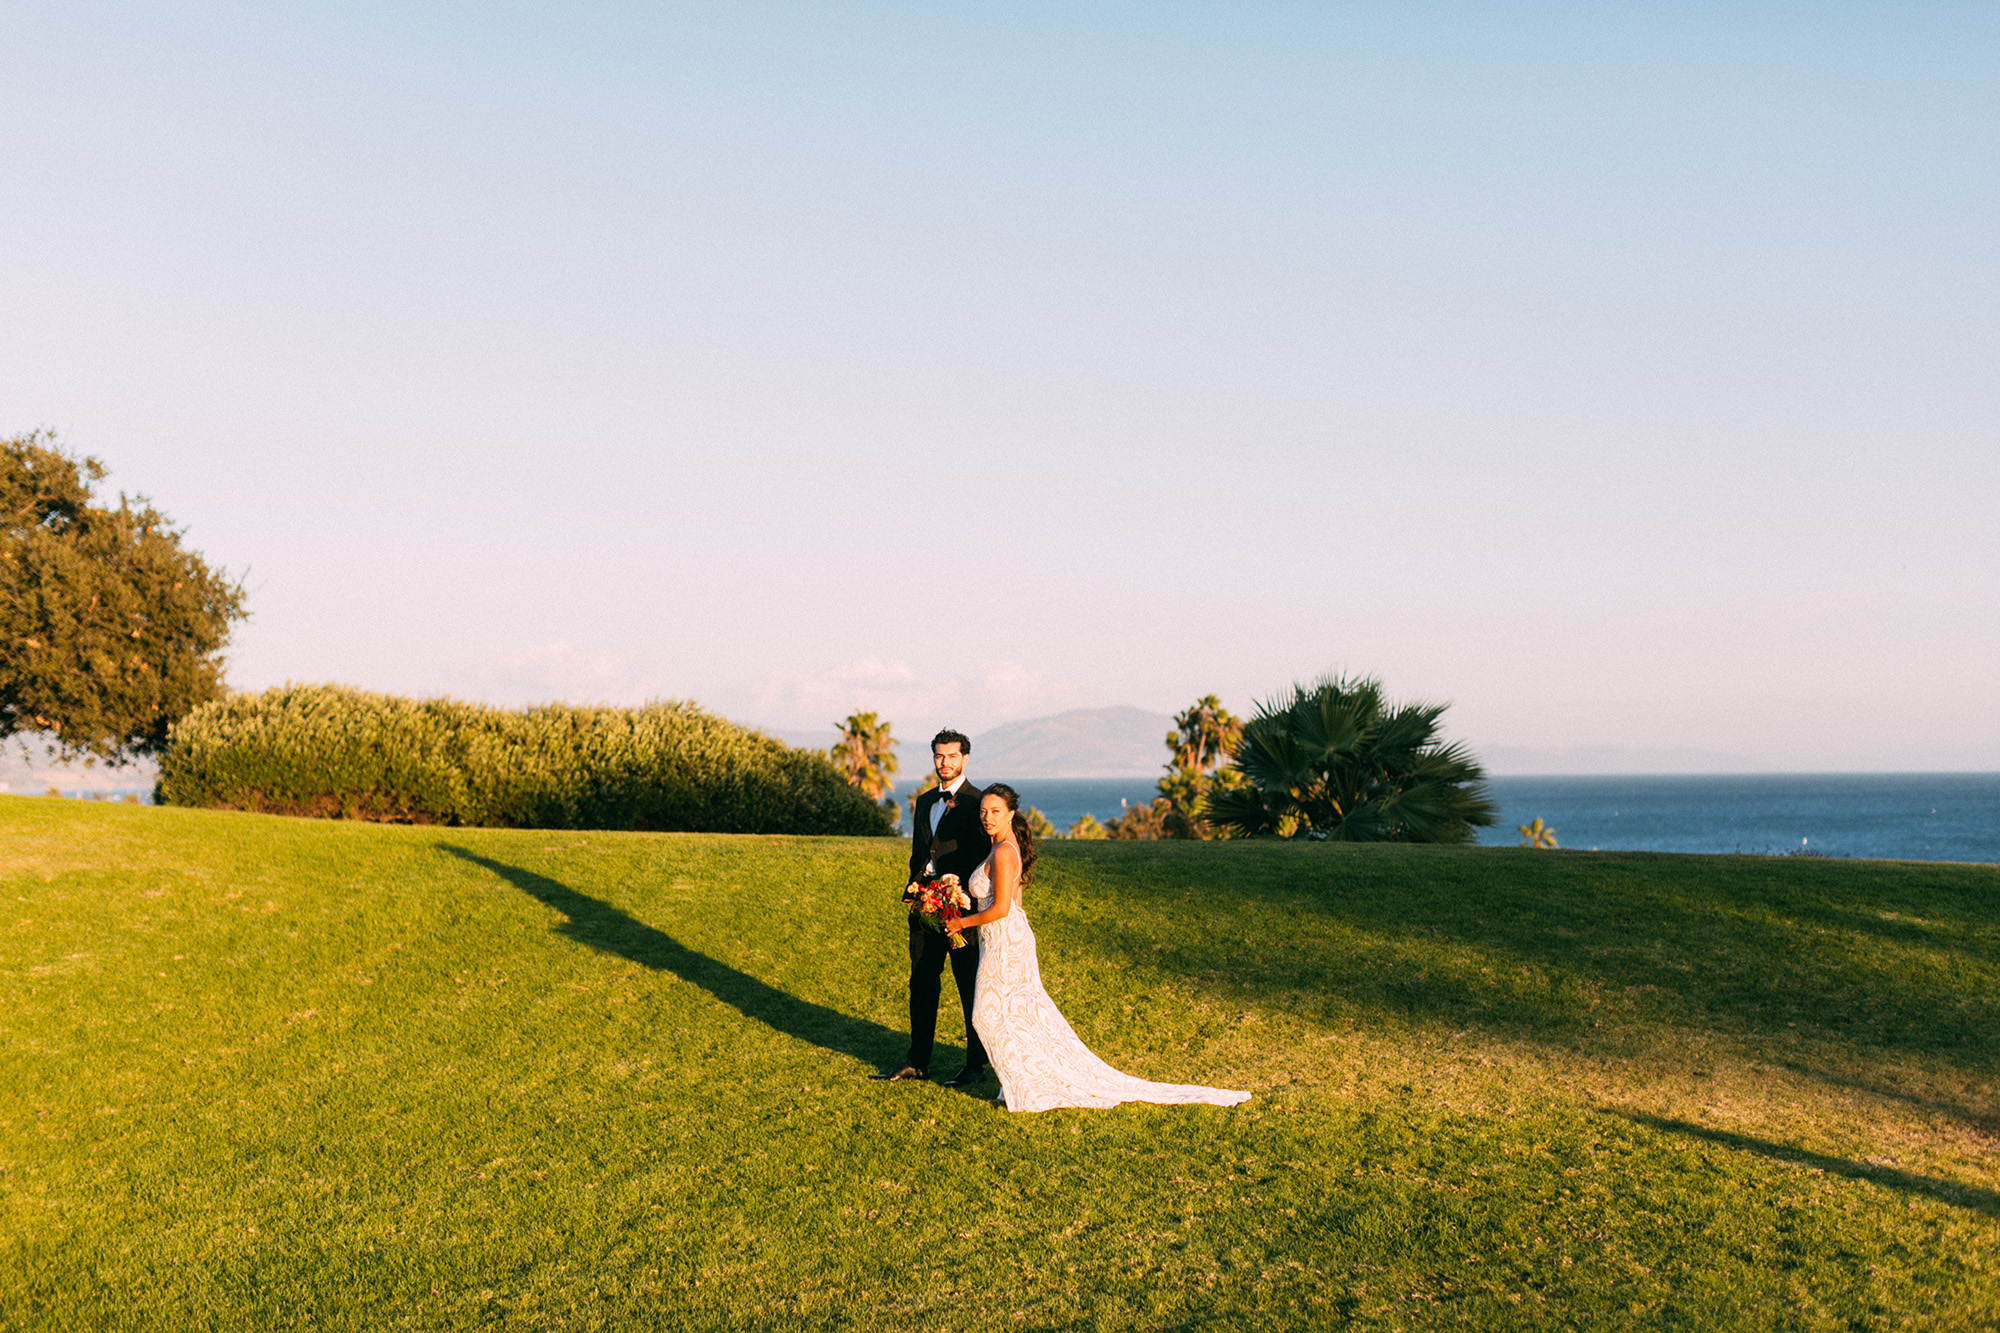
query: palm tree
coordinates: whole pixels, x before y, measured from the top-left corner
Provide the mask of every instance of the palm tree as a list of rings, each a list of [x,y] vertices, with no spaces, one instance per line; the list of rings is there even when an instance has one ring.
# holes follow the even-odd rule
[[[1520,845],[1524,847],[1554,849],[1559,847],[1554,829],[1546,826],[1542,818],[1537,817],[1531,823],[1518,826],[1518,831],[1522,836],[1523,841]]]
[[[1291,699],[1264,704],[1246,725],[1233,758],[1245,784],[1211,790],[1202,809],[1208,821],[1246,836],[1269,835],[1330,840],[1465,843],[1473,840],[1478,827],[1494,824],[1498,810],[1485,790],[1483,769],[1461,745],[1440,742],[1437,725],[1446,707],[1426,704],[1389,705],[1374,678],[1323,677],[1308,686],[1295,686]]]
[[[859,712],[849,716],[839,725],[840,739],[832,748],[831,756],[836,766],[841,769],[850,785],[857,787],[872,800],[882,801],[891,790],[898,763],[894,750],[897,743],[888,722],[879,721],[874,712]]]
[[[1214,770],[1226,761],[1241,739],[1243,723],[1226,709],[1212,693],[1200,699],[1175,717],[1176,730],[1167,734],[1166,741],[1171,757],[1156,788],[1169,805],[1162,827],[1166,837],[1204,839],[1218,836],[1218,832],[1200,815],[1203,800],[1213,789],[1234,785],[1238,780],[1230,769],[1219,775]]]
[[[1217,696],[1211,694],[1203,697],[1175,717],[1176,730],[1168,734],[1165,742],[1172,753],[1169,767],[1204,775],[1229,757],[1241,736],[1243,723],[1225,708]]]

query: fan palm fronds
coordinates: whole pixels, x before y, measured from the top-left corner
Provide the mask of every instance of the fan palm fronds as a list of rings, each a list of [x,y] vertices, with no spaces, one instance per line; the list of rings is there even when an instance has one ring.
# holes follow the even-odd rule
[[[1437,735],[1445,706],[1426,704],[1390,705],[1374,678],[1324,677],[1307,686],[1296,686],[1290,699],[1267,702],[1245,726],[1233,757],[1242,785],[1210,791],[1202,812],[1211,823],[1244,836],[1282,836],[1344,841],[1471,842],[1478,828],[1495,823],[1497,808],[1486,793],[1483,769],[1462,745],[1442,743]]]

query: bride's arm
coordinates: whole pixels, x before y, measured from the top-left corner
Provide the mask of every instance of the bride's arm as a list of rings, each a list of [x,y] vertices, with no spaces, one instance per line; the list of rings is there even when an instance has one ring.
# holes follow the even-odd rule
[[[1017,851],[1010,845],[1003,845],[994,853],[990,871],[994,889],[994,906],[976,914],[961,917],[957,923],[959,929],[975,928],[1003,918],[1008,915],[1018,900],[1020,859]]]

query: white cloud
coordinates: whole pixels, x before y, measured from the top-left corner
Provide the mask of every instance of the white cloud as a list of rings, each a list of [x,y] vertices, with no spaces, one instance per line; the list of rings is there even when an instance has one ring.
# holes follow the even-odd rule
[[[1105,700],[1086,700],[1082,689],[1076,683],[1031,670],[1015,662],[1004,660],[983,661],[961,685],[960,706],[968,711],[962,729],[981,730],[1009,721],[1048,714]]]

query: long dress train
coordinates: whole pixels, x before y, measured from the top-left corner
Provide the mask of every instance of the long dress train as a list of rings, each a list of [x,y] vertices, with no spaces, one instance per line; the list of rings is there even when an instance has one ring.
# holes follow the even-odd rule
[[[1250,1092],[1152,1082],[1122,1073],[1096,1056],[1083,1044],[1047,994],[1040,979],[1035,936],[1019,901],[1006,917],[978,928],[980,954],[972,1019],[976,1031],[999,1078],[1005,1107],[1012,1112],[1032,1112],[1063,1107],[1106,1108],[1125,1102],[1233,1105],[1250,1099]],[[967,889],[978,911],[992,905],[991,856],[969,879]]]

